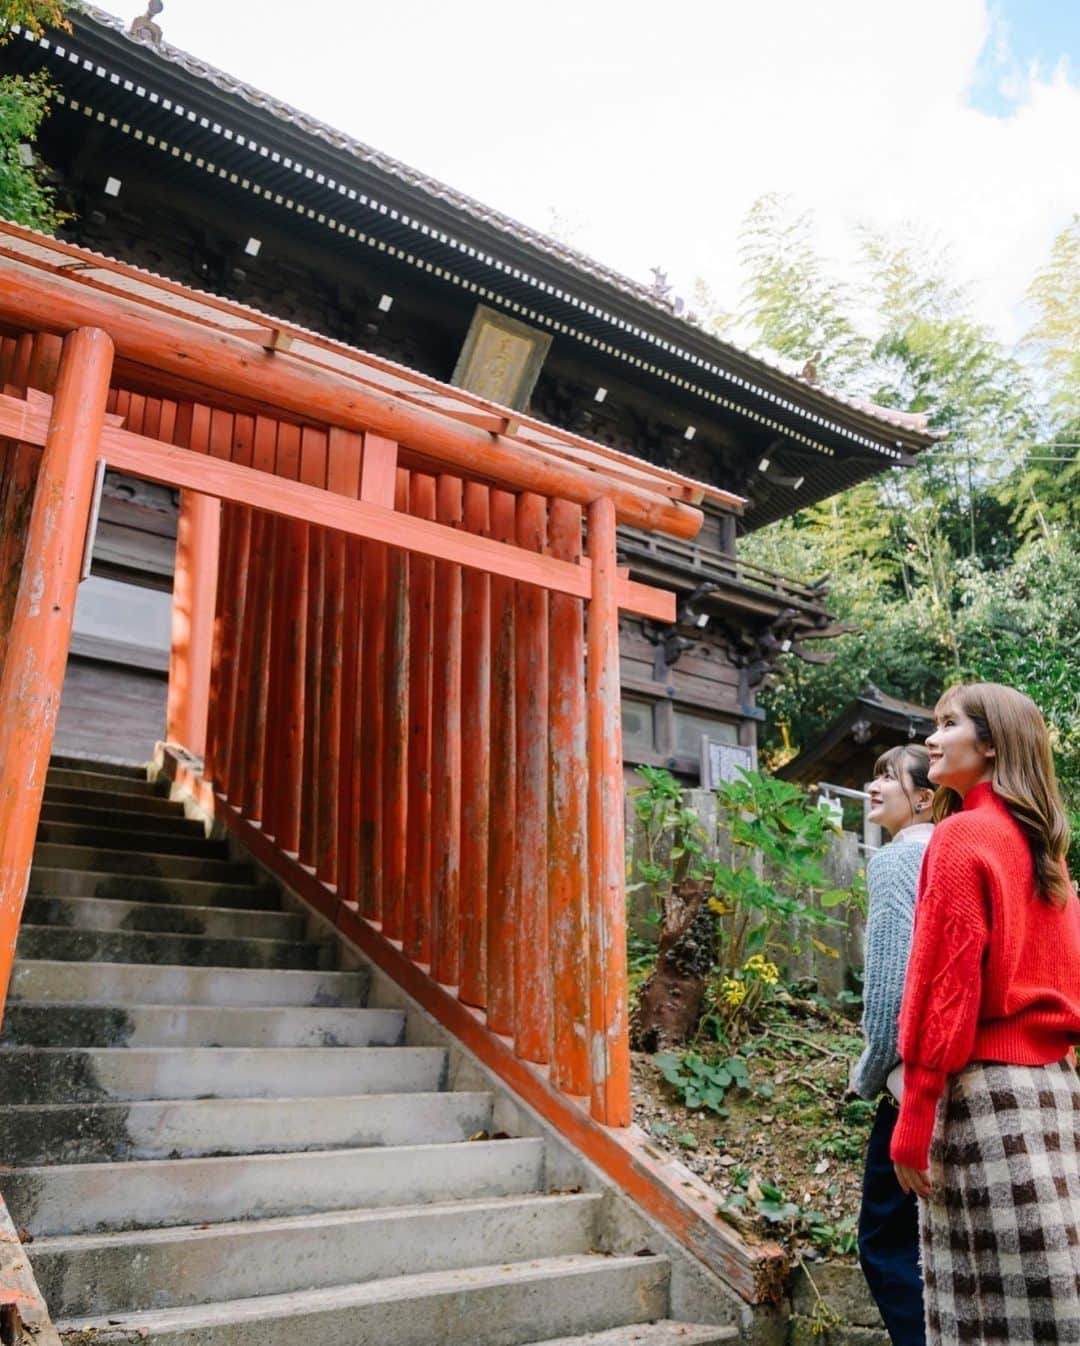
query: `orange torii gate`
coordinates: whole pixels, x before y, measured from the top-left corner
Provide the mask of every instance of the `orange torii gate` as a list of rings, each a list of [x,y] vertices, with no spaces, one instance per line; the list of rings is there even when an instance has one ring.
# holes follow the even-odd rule
[[[629,1124],[618,609],[674,620],[674,595],[631,583],[616,567],[617,522],[693,537],[704,487],[276,322],[6,225],[0,228],[0,637],[0,998],[9,978],[67,653],[98,463],[182,490],[167,738],[204,760],[201,776],[177,767],[242,841],[364,946],[398,959],[407,988],[448,987],[470,1032],[510,1039],[516,1059],[546,1069],[555,1091],[588,1098],[592,1118],[611,1127]]]

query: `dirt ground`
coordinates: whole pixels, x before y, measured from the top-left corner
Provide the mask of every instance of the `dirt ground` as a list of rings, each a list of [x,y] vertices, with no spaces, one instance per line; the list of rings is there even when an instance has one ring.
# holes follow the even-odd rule
[[[819,1018],[807,1010],[773,1006],[768,1020],[741,1049],[748,1067],[749,1089],[729,1088],[723,1098],[724,1117],[706,1108],[687,1109],[676,1088],[666,1082],[651,1056],[636,1053],[633,1059],[634,1120],[653,1137],[655,1144],[673,1154],[716,1189],[718,1211],[739,1229],[749,1229],[787,1244],[805,1258],[854,1258],[863,1158],[876,1104],[857,1100],[846,1093],[850,1065],[862,1046],[856,1025],[824,1010]],[[705,1057],[728,1056],[714,1044],[698,1043],[693,1049]]]

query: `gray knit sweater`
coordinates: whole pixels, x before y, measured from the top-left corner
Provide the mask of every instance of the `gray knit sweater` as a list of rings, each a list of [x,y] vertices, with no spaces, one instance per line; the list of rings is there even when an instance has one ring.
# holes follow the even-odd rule
[[[898,1061],[898,1020],[911,946],[916,894],[920,868],[932,828],[921,824],[901,831],[892,843],[873,854],[867,867],[869,906],[866,930],[862,1029],[867,1043],[854,1070],[852,1084],[860,1096],[872,1100],[885,1086],[887,1076]]]

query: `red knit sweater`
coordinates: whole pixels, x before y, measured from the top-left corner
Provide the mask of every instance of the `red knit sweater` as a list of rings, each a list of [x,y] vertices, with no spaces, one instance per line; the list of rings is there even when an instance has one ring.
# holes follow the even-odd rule
[[[949,1077],[974,1060],[1036,1065],[1059,1061],[1080,1038],[1080,903],[1074,897],[1060,910],[1037,892],[1033,862],[1026,837],[990,784],[982,783],[966,794],[962,810],[939,823],[929,844],[921,872],[912,947],[900,1017],[900,1051],[905,1066],[902,1102],[891,1145],[893,1161],[925,1171],[937,1104]]]

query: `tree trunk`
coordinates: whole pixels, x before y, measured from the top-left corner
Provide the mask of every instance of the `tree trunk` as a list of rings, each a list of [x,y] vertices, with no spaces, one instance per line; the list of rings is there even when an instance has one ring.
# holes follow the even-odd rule
[[[707,902],[707,884],[696,880],[685,880],[674,887],[665,904],[659,940],[658,957],[655,969],[640,989],[630,1025],[631,1043],[634,1049],[650,1052],[683,1045],[695,1034],[702,1010],[707,977],[713,962],[715,939],[715,917]]]

